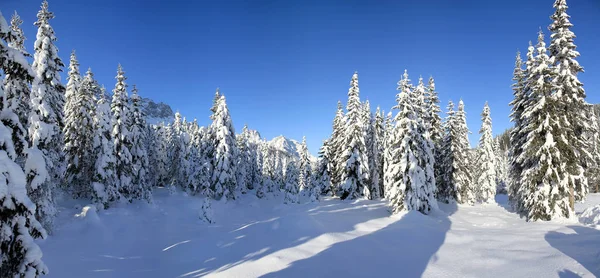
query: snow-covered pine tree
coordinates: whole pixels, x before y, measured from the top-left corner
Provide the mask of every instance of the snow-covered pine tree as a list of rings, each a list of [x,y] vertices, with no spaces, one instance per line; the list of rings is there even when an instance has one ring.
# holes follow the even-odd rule
[[[588,192],[600,193],[600,127],[598,123],[598,115],[595,113],[593,105],[588,105],[588,117],[592,118],[590,130],[584,134],[585,138],[589,143],[589,152],[592,158],[592,159],[586,162],[585,167],[586,171],[584,173],[587,179],[588,183]]]
[[[258,162],[258,142],[256,141],[256,137],[257,133],[246,128],[243,131],[245,139],[246,138],[248,146],[247,184],[249,189],[255,189],[255,184],[259,182],[259,180],[261,173]]]
[[[497,187],[496,190],[496,194],[507,194],[507,178],[509,165],[508,160],[508,156],[505,148],[501,144],[499,138],[495,138],[493,148],[496,159],[495,163],[496,179],[495,178]]]
[[[155,150],[156,154],[156,181],[158,186],[165,186],[169,183],[168,176],[168,171],[170,166],[168,154],[169,144],[169,128],[162,123],[160,123],[154,127],[156,136]]]
[[[390,202],[392,206],[392,213],[397,213],[403,210],[416,210],[426,214],[438,207],[434,196],[436,188],[434,175],[432,145],[428,137],[427,127],[419,114],[424,108],[424,97],[425,89],[421,78],[417,87],[414,91],[406,70],[399,83],[397,99],[398,103],[394,108],[399,110],[395,119],[396,125],[394,131],[397,139],[390,147],[394,149],[392,161],[390,167],[393,185],[390,191]]]
[[[373,177],[373,180],[377,180],[378,192],[379,197],[384,197],[384,187],[383,183],[384,177],[384,171],[385,133],[384,113],[381,111],[379,106],[378,106],[372,122],[374,129],[374,134],[376,137],[375,141],[377,145],[375,149],[376,154],[377,158],[377,163],[376,167],[377,171],[377,178]]]
[[[236,137],[236,144],[238,151],[238,155],[236,165],[237,170],[236,173],[236,177],[238,186],[242,194],[246,193],[252,181],[251,179],[249,166],[251,165],[250,160],[250,148],[247,136],[248,132],[248,128],[247,125],[244,125],[242,133],[238,134]]]
[[[369,176],[369,169],[366,145],[364,141],[364,129],[361,119],[361,104],[359,96],[358,73],[354,72],[348,93],[348,97],[346,121],[344,137],[343,157],[342,161],[345,161],[341,179],[341,199],[355,199],[362,196],[367,197],[371,195],[367,183]]]
[[[473,191],[471,168],[471,155],[470,150],[471,150],[468,136],[469,132],[466,121],[466,113],[464,109],[464,103],[461,99],[458,105],[458,109],[456,113],[455,124],[451,127],[454,127],[453,134],[454,132],[452,149],[454,152],[454,168],[452,174],[452,184],[455,186],[457,194],[456,202],[463,204],[473,204],[475,201],[475,195]]]
[[[384,189],[382,193],[383,193],[384,198],[388,199],[390,191],[393,185],[392,177],[390,167],[393,155],[393,151],[391,146],[394,141],[394,125],[392,122],[392,112],[390,111],[386,116],[384,124],[385,132],[384,136],[383,161],[383,185]]]
[[[116,78],[117,82],[113,91],[111,106],[112,117],[111,121],[112,129],[111,136],[113,143],[113,151],[115,159],[115,170],[117,187],[121,196],[130,201],[134,190],[132,180],[133,176],[131,148],[132,150],[132,137],[128,117],[131,116],[129,99],[127,91],[127,87],[125,74],[120,64],[119,64]]]
[[[95,170],[92,179],[92,199],[95,203],[102,204],[104,208],[108,208],[110,203],[119,200],[119,192],[117,183],[117,179],[115,171],[115,155],[113,151],[113,141],[111,135],[111,119],[110,104],[107,99],[105,93],[100,93],[97,99],[95,113],[93,116],[94,122],[94,141],[93,141],[95,164],[94,166]]]
[[[92,182],[92,178],[95,171],[94,150],[94,138],[95,128],[93,115],[95,114],[96,104],[94,99],[95,85],[91,69],[89,69],[85,77],[81,83],[76,86],[76,90],[70,92],[74,95],[69,96],[70,102],[68,109],[70,110],[65,109],[64,148],[67,164],[67,168],[65,180],[72,195],[77,198],[92,198],[93,194]],[[71,59],[72,65],[78,65],[77,61],[73,54]],[[73,71],[78,75],[78,69]]]
[[[169,129],[168,140],[168,158],[169,162],[168,179],[169,186],[179,186],[184,189],[186,184],[187,179],[182,174],[184,166],[184,156],[185,147],[184,142],[184,133],[183,118],[179,112],[176,111],[174,120]]]
[[[148,155],[148,172],[146,176],[146,180],[150,188],[157,186],[158,158],[157,160],[158,155],[156,151],[157,150],[156,145],[158,144],[157,140],[157,135],[154,128],[152,124],[147,124],[144,130],[144,136],[145,140],[144,144]]]
[[[329,167],[330,165],[330,152],[328,148],[330,145],[328,141],[329,140],[325,140],[319,151],[319,158],[317,168],[315,175],[315,183],[318,187],[320,191],[320,194],[328,194],[331,189],[331,184],[330,171]]]
[[[513,75],[513,83],[512,87],[513,93],[513,100],[510,102],[511,110],[510,118],[514,125],[510,132],[509,166],[507,190],[510,204],[516,212],[521,212],[523,208],[519,194],[521,186],[521,181],[523,170],[523,163],[521,154],[523,153],[523,146],[527,140],[524,128],[525,125],[523,115],[526,105],[528,105],[529,97],[527,82],[527,78],[533,66],[533,59],[534,48],[530,41],[527,55],[527,66],[524,71],[520,52],[517,53]]]
[[[275,170],[274,159],[266,141],[263,141],[260,146],[260,162],[262,174],[262,180],[259,186],[256,191],[257,197],[261,198],[265,197],[268,192],[273,188],[273,181],[272,177]]]
[[[299,181],[301,173],[300,174],[301,170],[296,166],[296,162],[293,160],[289,160],[286,166],[285,177],[285,190],[284,203],[287,204],[299,203],[299,192],[300,188]]]
[[[22,128],[14,128],[13,132],[25,135],[28,124],[28,116],[30,109],[29,103],[31,94],[30,85],[31,80],[27,80],[31,76],[13,73],[9,72],[5,72],[4,87],[4,105],[13,111],[17,116]],[[6,35],[6,40],[10,48],[18,51],[24,56],[29,56],[24,47],[24,42],[25,38],[22,30],[20,26],[23,22],[15,11],[11,21],[8,32],[12,35]],[[25,155],[26,140],[14,142],[17,153],[17,163],[22,166],[25,159]],[[13,138],[26,138],[26,136],[19,136],[13,135]]]
[[[439,186],[444,171],[442,168],[442,161],[441,148],[443,137],[442,120],[440,114],[441,113],[440,102],[435,86],[435,81],[433,77],[430,76],[425,96],[426,110],[426,115],[425,119],[428,129],[431,141],[432,141],[434,146],[433,151],[435,160],[434,167],[434,171],[436,178],[436,182]]]
[[[50,233],[56,210],[54,203],[54,188],[62,182],[64,170],[64,156],[62,152],[63,143],[62,132],[64,125],[63,112],[65,87],[61,84],[59,73],[64,65],[58,55],[58,49],[54,43],[56,39],[54,31],[48,21],[55,17],[48,9],[48,1],[43,1],[35,23],[38,28],[34,49],[35,50],[32,69],[36,74],[32,84],[30,107],[31,108],[28,121],[29,127],[28,132],[31,147],[25,165],[25,170],[29,181],[28,185],[29,195],[37,206],[36,217]],[[46,165],[40,164],[43,159]]]
[[[584,175],[585,165],[593,163],[593,158],[590,154],[591,143],[583,135],[591,129],[593,119],[588,116],[585,90],[583,88],[583,83],[579,81],[577,75],[584,71],[576,59],[580,56],[574,43],[575,34],[570,30],[573,25],[570,21],[570,17],[567,13],[567,0],[556,0],[554,4],[555,11],[551,18],[553,22],[549,27],[551,33],[551,42],[549,47],[551,66],[554,71],[552,80],[554,96],[559,102],[563,113],[560,126],[566,131],[564,137],[567,142],[560,150],[561,153],[573,153],[573,156],[561,156],[570,176],[568,182],[575,188],[570,188],[571,194],[570,206],[572,212],[574,209],[574,201],[584,199],[587,194],[587,180]]]
[[[379,183],[379,167],[378,144],[378,140],[375,128],[375,116],[371,113],[370,104],[368,100],[364,103],[363,120],[363,124],[365,131],[365,139],[369,169],[370,170],[367,185],[369,187],[370,195],[365,197],[371,199],[376,199],[380,198]]]
[[[300,193],[304,195],[311,194],[312,186],[311,181],[312,183],[311,163],[306,142],[306,137],[304,136],[300,147],[299,154],[300,157],[299,162],[298,173],[299,171],[299,176],[298,180]]]
[[[443,124],[443,130],[444,130],[442,143],[440,147],[440,151],[439,155],[440,159],[440,168],[443,170],[437,178],[437,193],[436,195],[439,201],[446,203],[453,202],[456,198],[457,193],[452,178],[452,174],[454,170],[453,166],[455,158],[455,154],[452,148],[454,137],[453,133],[450,131],[454,130],[455,118],[454,103],[450,100],[447,106],[447,115]]]
[[[236,173],[237,149],[235,142],[235,132],[227,106],[225,97],[222,94],[216,108],[213,121],[210,127],[214,136],[214,155],[211,163],[213,171],[211,179],[211,185],[217,199],[221,199],[224,195],[229,200],[237,198],[238,188],[235,173]]]
[[[496,170],[496,158],[494,150],[494,146],[492,131],[492,122],[490,114],[490,109],[486,101],[481,115],[482,117],[482,125],[479,132],[481,136],[479,141],[479,145],[477,149],[477,153],[476,164],[478,168],[476,172],[478,176],[475,182],[475,194],[478,202],[487,203],[491,203],[495,201],[496,187],[496,179],[497,175]]]
[[[47,233],[35,217],[36,208],[26,193],[26,177],[21,166],[14,162],[22,155],[23,150],[16,149],[16,145],[26,147],[24,130],[16,113],[19,109],[18,106],[11,105],[6,101],[4,89],[0,85],[0,134],[10,134],[14,136],[0,136],[0,216],[0,255],[0,277],[36,277],[46,274],[48,270],[41,259],[42,253],[34,238],[45,238]],[[25,59],[18,49],[8,47],[7,43],[16,40],[15,33],[10,30],[7,23],[0,12],[0,71],[17,79],[27,81],[32,80],[34,75]],[[45,171],[44,160],[39,161],[41,169]],[[15,141],[21,142],[15,145]]]
[[[76,54],[74,49],[71,53],[69,66],[68,77],[67,76],[68,81],[66,86],[65,97],[65,103],[63,108],[63,112],[65,116],[65,122],[67,121],[66,117],[68,112],[73,111],[73,106],[77,101],[79,91],[82,83],[82,79],[79,67],[80,65],[77,59]],[[64,132],[66,133],[68,130],[65,126]]]
[[[549,220],[561,217],[569,217],[574,214],[570,204],[572,196],[572,181],[564,158],[575,155],[573,149],[566,146],[571,143],[565,140],[567,131],[563,128],[561,120],[564,112],[560,99],[553,95],[553,77],[555,73],[550,66],[551,60],[547,53],[543,32],[540,30],[536,47],[535,65],[529,76],[529,81],[531,85],[530,100],[526,106],[522,116],[525,120],[524,130],[527,140],[523,147],[523,151],[521,155],[523,163],[523,176],[521,180],[522,184],[518,195],[523,206],[521,213],[525,215],[528,220]]]
[[[333,122],[332,134],[329,142],[330,146],[328,147],[331,154],[330,166],[329,167],[330,171],[331,183],[331,196],[335,195],[339,193],[339,187],[344,166],[345,161],[342,161],[342,154],[344,143],[344,139],[345,117],[342,104],[340,101],[338,101],[336,113]]]
[[[147,149],[145,144],[146,140],[145,136],[146,128],[145,116],[142,107],[142,100],[138,93],[137,85],[133,85],[131,99],[131,108],[128,117],[130,124],[129,128],[131,136],[132,178],[132,190],[130,198],[140,200],[142,199],[152,203],[152,189],[147,181],[147,177],[149,170]]]

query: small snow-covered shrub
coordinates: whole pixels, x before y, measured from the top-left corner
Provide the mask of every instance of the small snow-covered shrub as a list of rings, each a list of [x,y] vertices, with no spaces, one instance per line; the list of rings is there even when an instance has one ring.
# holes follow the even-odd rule
[[[211,204],[210,198],[204,198],[204,200],[201,211],[200,212],[200,219],[210,224],[215,223],[214,219],[214,215]]]

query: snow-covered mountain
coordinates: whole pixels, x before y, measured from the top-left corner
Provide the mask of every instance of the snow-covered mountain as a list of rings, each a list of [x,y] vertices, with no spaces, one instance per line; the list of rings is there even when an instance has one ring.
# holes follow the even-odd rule
[[[142,101],[143,110],[146,115],[146,119],[149,124],[157,124],[161,122],[168,123],[173,121],[174,117],[174,113],[172,109],[169,105],[162,102],[155,103],[152,99],[147,98],[143,98]]]
[[[301,143],[295,140],[291,139],[289,139],[281,135],[274,138],[268,142],[269,146],[274,149],[283,152],[290,154],[290,155],[298,157],[299,155],[299,151],[301,147]]]

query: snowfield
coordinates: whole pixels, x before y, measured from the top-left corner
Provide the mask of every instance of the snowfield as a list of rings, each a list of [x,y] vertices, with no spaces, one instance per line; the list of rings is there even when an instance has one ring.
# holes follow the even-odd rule
[[[337,277],[600,277],[600,227],[579,224],[577,220],[528,223],[506,209],[506,195],[497,196],[498,204],[470,206],[441,205],[441,210],[428,217],[414,211],[390,216],[385,201],[342,201],[328,197],[319,203],[283,205],[283,195],[260,200],[249,193],[236,202],[212,202],[216,224],[207,224],[198,218],[204,199],[179,192],[169,197],[167,190],[160,188],[154,194],[154,205],[139,203],[118,205],[106,211],[97,211],[78,201],[63,201],[54,234],[40,244],[44,254],[43,258],[50,270],[49,277]],[[600,203],[600,194],[590,194],[587,203],[577,205],[578,213]]]

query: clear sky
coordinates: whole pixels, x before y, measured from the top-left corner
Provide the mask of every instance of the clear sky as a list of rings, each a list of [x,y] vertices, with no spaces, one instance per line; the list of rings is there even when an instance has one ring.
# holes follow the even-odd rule
[[[536,41],[539,26],[547,30],[554,0],[515,0],[493,1],[471,0],[396,0],[392,1],[260,0],[245,1],[229,0],[147,0],[104,0],[92,1],[50,0],[49,4],[56,17],[51,23],[55,30],[62,59],[68,64],[70,50],[76,49],[83,71],[91,66],[98,80],[112,90],[117,64],[122,63],[130,84],[137,84],[142,96],[165,102],[188,118],[197,118],[201,124],[206,125],[215,88],[219,87],[226,96],[236,130],[240,132],[245,122],[268,139],[280,135],[300,140],[305,134],[311,152],[316,154],[322,140],[329,136],[338,99],[345,104],[351,75],[358,70],[361,100],[369,99],[374,110],[378,104],[387,111],[394,105],[397,81],[406,68],[415,84],[421,74],[425,79],[434,75],[444,111],[449,99],[465,101],[472,145],[477,144],[481,110],[486,100],[490,103],[495,135],[510,127],[508,104],[512,97],[510,87],[516,49],[526,52],[528,40]],[[582,55],[579,61],[587,72],[579,77],[584,82],[589,102],[600,102],[600,58],[598,29],[600,25],[600,0],[568,0],[576,37],[575,43]],[[0,9],[6,18],[16,9],[24,21],[27,48],[31,53],[36,32],[33,25],[41,0],[0,0]]]

